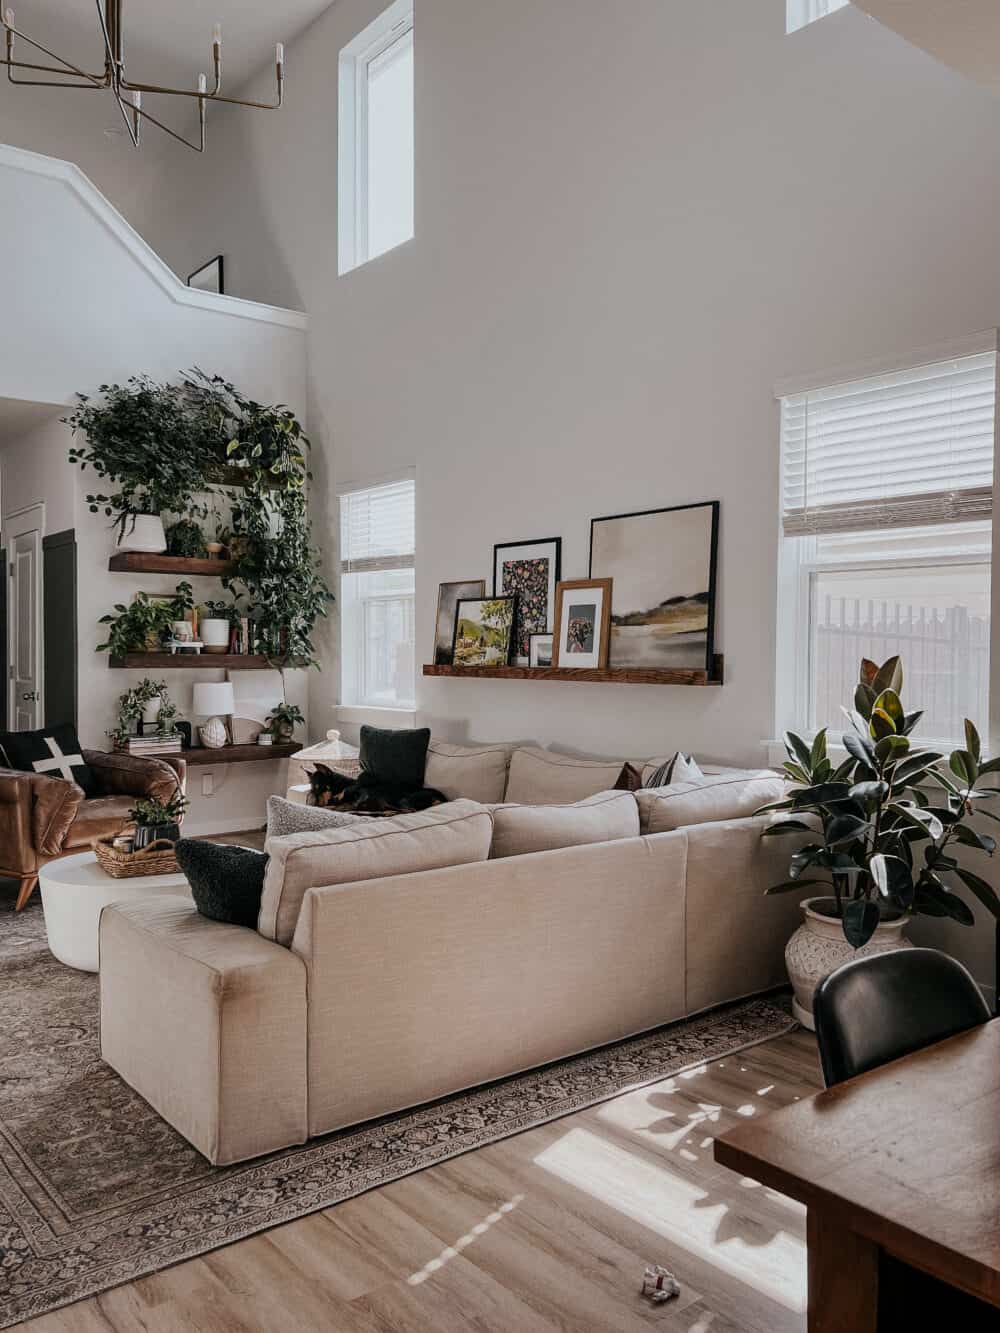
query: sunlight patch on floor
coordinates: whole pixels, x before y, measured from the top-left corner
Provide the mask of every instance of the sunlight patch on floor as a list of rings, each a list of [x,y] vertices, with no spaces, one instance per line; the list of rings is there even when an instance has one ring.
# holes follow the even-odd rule
[[[779,1228],[760,1243],[760,1238],[769,1232],[768,1225],[757,1218],[729,1216],[733,1211],[726,1201],[712,1202],[710,1191],[666,1167],[655,1166],[591,1132],[580,1128],[571,1130],[535,1157],[534,1162],[560,1179],[589,1194],[795,1313],[806,1310],[806,1242]],[[730,1233],[725,1240],[716,1239],[723,1224]],[[743,1226],[747,1239],[737,1234]],[[660,1261],[670,1265],[670,1255]]]
[[[492,1226],[499,1222],[522,1202],[525,1196],[518,1194],[501,1204],[481,1221],[473,1226],[450,1246],[446,1247],[438,1255],[431,1259],[419,1270],[408,1277],[407,1281],[409,1285],[419,1285],[441,1269],[476,1240],[487,1233]]]

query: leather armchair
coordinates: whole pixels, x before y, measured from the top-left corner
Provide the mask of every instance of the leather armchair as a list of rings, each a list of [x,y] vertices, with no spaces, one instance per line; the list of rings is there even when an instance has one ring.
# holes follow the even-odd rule
[[[128,810],[139,797],[154,797],[164,801],[185,788],[186,764],[181,757],[145,758],[124,753],[82,750],[83,758],[93,771],[98,785],[98,796],[87,799],[78,784],[46,775],[0,768],[0,877],[13,877],[20,881],[15,911],[22,910],[34,890],[41,866],[52,859],[88,848],[95,838],[119,831],[128,821]]]

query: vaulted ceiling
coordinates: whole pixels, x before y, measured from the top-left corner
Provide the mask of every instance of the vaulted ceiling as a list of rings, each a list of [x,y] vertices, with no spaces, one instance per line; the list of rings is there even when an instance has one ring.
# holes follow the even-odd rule
[[[914,44],[959,72],[1000,93],[1000,0],[853,0],[854,4]]]
[[[150,82],[179,81],[194,88],[199,71],[211,75],[211,39],[214,22],[222,23],[224,76],[231,89],[273,60],[275,42],[289,42],[331,4],[329,0],[170,0],[123,0],[124,26],[129,73],[133,79]],[[63,57],[88,68],[101,69],[104,59],[95,0],[11,0],[15,11],[15,25],[27,35],[36,38]],[[294,62],[289,52],[289,78],[293,76]]]

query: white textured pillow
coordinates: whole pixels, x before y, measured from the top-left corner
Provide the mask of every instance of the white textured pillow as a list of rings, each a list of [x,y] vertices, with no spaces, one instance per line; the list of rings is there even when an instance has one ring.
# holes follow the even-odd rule
[[[635,796],[630,792],[606,791],[569,805],[502,805],[493,808],[494,829],[491,854],[492,858],[502,858],[572,846],[610,841],[639,836],[639,814]]]
[[[473,801],[456,801],[426,811],[384,819],[359,819],[346,826],[270,839],[266,847],[269,855],[257,928],[262,935],[285,945],[290,945],[305,894],[308,888],[349,883],[482,861],[489,857],[493,825],[491,813]]]
[[[428,748],[424,780],[425,787],[440,791],[449,801],[464,798],[487,804],[503,801],[506,784],[510,747],[503,744],[467,746],[432,740]]]
[[[642,774],[642,786],[648,788],[656,788],[681,782],[700,782],[705,776],[691,755],[685,755],[678,750],[670,759],[654,766],[658,761],[651,760],[644,766]]]
[[[642,834],[658,833],[696,824],[749,817],[760,807],[784,796],[786,782],[781,776],[769,770],[755,772],[733,773],[703,778],[702,782],[682,782],[659,788],[641,790],[634,795],[639,809]]]
[[[595,760],[565,755],[535,747],[521,747],[512,752],[505,801],[513,803],[535,805],[572,803],[614,788],[627,759]]]
[[[267,814],[266,839],[293,834],[349,825],[367,817],[344,811],[340,811],[289,801],[273,794],[267,800]]]

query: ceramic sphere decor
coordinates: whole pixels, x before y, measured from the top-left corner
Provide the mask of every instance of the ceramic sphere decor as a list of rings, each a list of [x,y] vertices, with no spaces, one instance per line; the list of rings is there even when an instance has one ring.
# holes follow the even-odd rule
[[[795,1018],[810,1031],[814,1031],[813,998],[817,987],[823,979],[843,964],[852,960],[914,947],[904,935],[909,919],[901,915],[895,919],[882,919],[868,944],[855,949],[845,940],[841,919],[834,914],[836,905],[833,898],[816,897],[804,900],[800,905],[804,914],[804,922],[791,936],[785,950],[785,962],[794,991],[793,1010]]]

